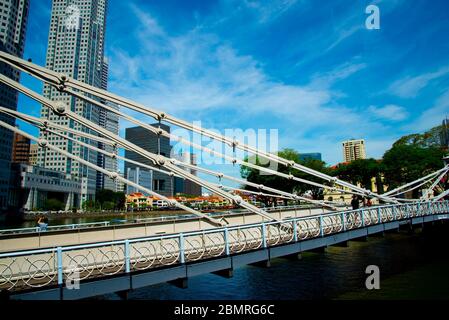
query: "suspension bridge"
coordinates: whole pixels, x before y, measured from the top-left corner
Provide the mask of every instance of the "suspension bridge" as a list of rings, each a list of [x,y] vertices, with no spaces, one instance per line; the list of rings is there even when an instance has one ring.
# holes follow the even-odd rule
[[[79,126],[63,126],[50,118],[39,118],[0,106],[0,112],[33,125],[40,130],[39,138],[0,120],[0,126],[22,135],[37,143],[43,149],[58,153],[86,167],[168,202],[172,206],[186,211],[186,216],[165,220],[139,221],[118,226],[112,226],[104,223],[56,226],[44,233],[35,228],[7,230],[0,231],[0,289],[13,299],[75,299],[113,292],[122,292],[162,282],[173,281],[184,286],[188,277],[209,272],[231,275],[233,269],[246,264],[268,262],[273,258],[292,255],[399,228],[403,225],[411,226],[447,220],[449,212],[449,203],[443,199],[449,194],[449,190],[443,190],[435,197],[432,192],[448,173],[449,165],[419,179],[382,194],[378,194],[337,178],[322,173],[209,130],[196,126],[158,110],[151,108],[0,51],[0,61],[32,76],[64,94],[70,95],[91,105],[115,113],[121,118],[146,129],[160,137],[165,137],[236,164],[312,186],[338,192],[378,199],[378,205],[352,211],[327,201],[316,200],[255,183],[149,152],[76,113],[62,101],[52,101],[1,74],[0,82],[40,103],[58,117],[70,120]],[[241,207],[241,211],[206,214],[142,186],[71,153],[52,143],[51,136],[62,137],[81,147],[146,168],[189,180]],[[219,152],[147,124],[140,120],[110,106],[106,102],[116,105],[207,137],[231,147],[322,179],[320,183],[283,173]],[[238,188],[222,185],[222,179],[257,189],[257,194],[304,202],[310,206],[293,206],[274,209],[260,208],[246,201],[234,192]],[[151,166],[97,148],[98,142],[117,148],[132,151],[151,161]],[[420,187],[428,189],[419,199],[403,199],[402,194]],[[217,178],[218,183],[209,182],[190,173],[190,168]],[[78,289],[70,288],[72,281],[81,281]]]

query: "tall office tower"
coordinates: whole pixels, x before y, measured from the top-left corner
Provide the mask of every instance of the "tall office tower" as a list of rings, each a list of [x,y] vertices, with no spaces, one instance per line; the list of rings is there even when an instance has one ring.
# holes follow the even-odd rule
[[[29,162],[30,165],[35,166],[37,165],[38,157],[38,145],[35,143],[30,145]]]
[[[197,196],[201,196],[202,192],[202,188],[197,184],[189,180],[183,179],[178,177],[174,177],[174,192],[175,196],[178,193]],[[196,154],[185,152],[181,152],[183,153],[173,155],[171,156],[181,162],[192,165],[197,166],[197,159]],[[180,167],[187,171],[197,177],[197,170]]]
[[[25,41],[25,37],[29,8],[29,0],[0,0],[0,50],[19,57],[23,57]],[[13,132],[4,128],[0,128],[0,211],[5,210],[8,205],[8,195],[10,188],[11,162],[13,139]],[[16,110],[18,95],[15,90],[3,84],[0,84],[0,105],[4,107]],[[19,72],[10,67],[5,64],[0,62],[0,73],[16,81],[19,81]],[[0,120],[12,125],[16,124],[14,118],[1,114],[0,113]]]
[[[155,134],[142,127],[132,127],[130,128],[126,128],[125,133],[125,138],[132,143],[144,149],[145,150],[155,154],[160,154],[167,157],[170,157],[171,148],[170,143],[170,139],[165,137],[159,137]],[[152,190],[165,196],[173,196],[173,178],[166,174],[154,171],[153,172],[153,186]],[[128,159],[140,162],[154,167],[152,161],[131,151],[125,150],[125,157]],[[128,171],[128,168],[135,168],[139,166],[131,163],[125,162],[125,175]],[[170,127],[164,124],[160,124],[160,127],[165,131],[170,132]],[[159,123],[150,124],[155,127],[159,127]]]
[[[94,86],[101,87],[102,81],[104,54],[104,44],[106,21],[106,12],[107,0],[53,0],[46,60],[46,67],[60,73]],[[93,199],[96,191],[96,171],[51,150],[39,147],[38,165],[65,173],[67,178],[79,181],[82,187],[81,202]],[[97,124],[99,123],[99,108],[62,92],[50,86],[44,85],[44,96],[54,101],[60,101],[64,103],[75,113]],[[62,149],[92,163],[97,163],[97,152],[93,151],[60,137],[47,133],[43,138]],[[61,125],[91,133],[95,135],[96,133],[63,116],[58,116],[46,107],[42,106],[41,116]],[[79,139],[96,147],[98,143],[85,138]]]
[[[30,158],[30,147],[31,143],[30,139],[21,135],[17,133],[14,133],[13,149],[12,158],[12,162],[15,163],[29,164]]]
[[[365,141],[362,139],[358,139],[360,140],[351,140],[345,141],[342,143],[343,147],[343,154],[344,162],[350,162],[359,159],[366,159]]]
[[[135,167],[137,168],[128,168],[127,175],[127,179],[147,189],[152,190],[153,182],[153,171],[151,170],[146,170],[139,167]],[[130,193],[140,192],[144,194],[145,196],[149,196],[151,195],[147,193],[142,190],[141,190],[129,185],[127,185],[126,190],[126,194],[132,194]]]
[[[115,114],[100,107],[99,114],[99,125],[109,131],[117,135],[119,132],[119,117]],[[104,154],[98,153],[97,161],[97,165],[109,171],[117,172],[118,168],[118,162],[116,158],[107,157]],[[116,192],[116,182],[109,177],[97,171],[97,189],[108,189]],[[108,69],[109,67],[107,58],[105,58],[103,62],[102,69],[101,88],[107,90],[108,76]],[[118,150],[117,149],[99,142],[97,147],[108,152],[117,154]],[[119,110],[118,106],[112,103],[105,101],[100,101],[115,109]]]

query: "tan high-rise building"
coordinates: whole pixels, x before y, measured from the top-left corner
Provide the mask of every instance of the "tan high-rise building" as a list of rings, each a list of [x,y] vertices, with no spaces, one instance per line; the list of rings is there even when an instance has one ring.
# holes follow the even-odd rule
[[[357,140],[351,140],[345,141],[342,143],[343,147],[343,156],[344,162],[349,162],[360,159],[366,159],[366,155],[365,142],[362,138]]]
[[[35,166],[37,165],[38,157],[38,144],[32,144],[30,145],[29,158],[29,164]]]

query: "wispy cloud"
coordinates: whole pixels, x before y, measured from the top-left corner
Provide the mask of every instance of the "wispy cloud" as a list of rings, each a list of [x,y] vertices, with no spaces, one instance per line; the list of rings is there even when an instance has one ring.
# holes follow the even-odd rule
[[[402,98],[412,98],[417,96],[421,90],[425,88],[431,81],[447,75],[449,74],[449,65],[434,72],[427,73],[414,77],[408,76],[402,79],[396,81],[390,85],[389,90],[392,94]]]
[[[449,88],[446,88],[445,92],[441,96],[437,98],[433,106],[429,108],[423,112],[410,124],[406,126],[406,129],[413,130],[413,132],[417,132],[429,129],[441,123],[444,118],[449,116]]]
[[[299,0],[276,0],[267,2],[263,2],[250,0],[244,0],[243,2],[246,7],[247,8],[256,12],[258,16],[258,23],[264,23],[275,20],[281,16],[294,6]]]
[[[401,121],[406,119],[409,115],[405,108],[401,106],[390,104],[382,107],[370,106],[368,110],[374,117],[383,119],[391,121]]]

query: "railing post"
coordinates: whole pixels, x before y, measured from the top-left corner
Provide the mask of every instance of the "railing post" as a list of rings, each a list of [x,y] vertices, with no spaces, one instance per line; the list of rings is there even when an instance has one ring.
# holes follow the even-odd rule
[[[295,220],[293,220],[293,228],[294,238],[294,242],[297,242],[298,241],[297,232],[297,221]]]
[[[57,247],[57,267],[58,281],[58,285],[62,285],[63,283],[63,264],[62,253],[62,249],[61,247]]]
[[[266,227],[265,223],[262,223],[262,242],[263,248],[267,248],[266,233]]]
[[[394,206],[392,207],[394,220],[397,220],[397,210],[396,206]]]
[[[225,252],[228,257],[230,255],[229,238],[229,232],[227,228],[225,228],[224,231],[224,236],[225,248]]]
[[[125,271],[126,273],[130,273],[130,244],[128,239],[126,240],[125,241]]]
[[[431,202],[428,202],[428,213],[430,216],[431,212]]]
[[[345,213],[343,212],[341,213],[342,227],[343,229],[341,230],[346,231],[345,217]]]
[[[379,224],[382,223],[380,209],[379,207],[377,208],[378,222]]]
[[[323,237],[324,235],[323,222],[323,218],[320,214],[319,220],[320,230],[320,236]]]
[[[183,233],[180,233],[179,239],[180,257],[180,263],[183,264],[185,263],[185,254],[184,241],[184,237]]]
[[[362,227],[365,227],[365,224],[364,211],[365,210],[361,209],[360,212],[362,223]]]

